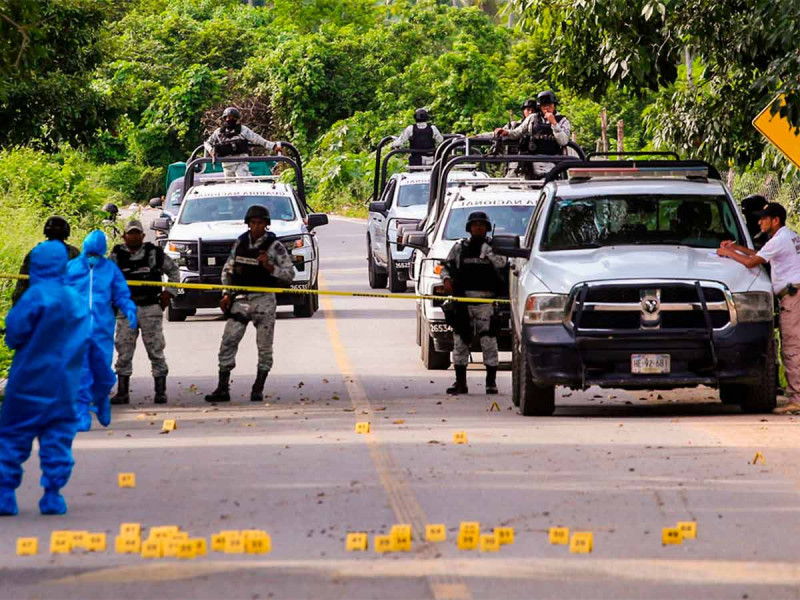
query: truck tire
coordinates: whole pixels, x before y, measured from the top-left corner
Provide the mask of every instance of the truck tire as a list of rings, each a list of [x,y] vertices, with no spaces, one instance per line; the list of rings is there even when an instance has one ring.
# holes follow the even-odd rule
[[[522,344],[521,349],[522,350],[520,359],[521,363],[520,369],[522,377],[520,377],[519,386],[520,413],[524,416],[551,416],[555,410],[555,385],[539,384],[533,379],[529,365],[527,348]]]
[[[167,321],[172,322],[182,322],[186,320],[189,315],[189,312],[173,308],[172,303],[170,303],[167,308]]]
[[[777,405],[776,376],[776,344],[774,338],[770,338],[766,353],[764,367],[759,373],[758,380],[752,384],[741,384],[739,395],[741,407],[745,413],[770,413]],[[724,394],[721,389],[721,397],[731,395],[727,389]]]
[[[369,236],[367,236],[367,246],[368,268],[368,276],[370,288],[375,289],[382,289],[386,287],[387,281],[387,273],[379,271],[379,267],[375,263],[375,262],[371,247],[371,241]]]
[[[416,345],[421,347],[422,343],[422,321],[420,313],[420,306],[421,305],[417,304],[416,309],[416,330],[415,335]]]
[[[446,352],[440,352],[436,351],[432,336],[427,332],[427,328],[423,326],[421,350],[421,356],[423,364],[427,370],[447,370],[450,366],[450,354]]]
[[[516,332],[512,332],[512,383],[511,398],[514,406],[520,407],[520,382],[523,375],[522,370],[524,366],[521,360],[521,355],[520,344]]]
[[[296,318],[309,318],[313,316],[314,312],[314,296],[309,294],[304,296],[303,300],[301,303],[293,305],[293,313]]]
[[[398,293],[407,291],[407,282],[399,278],[394,262],[391,257],[391,250],[387,246],[387,256],[388,260],[387,265],[387,275],[389,290],[393,293]]]

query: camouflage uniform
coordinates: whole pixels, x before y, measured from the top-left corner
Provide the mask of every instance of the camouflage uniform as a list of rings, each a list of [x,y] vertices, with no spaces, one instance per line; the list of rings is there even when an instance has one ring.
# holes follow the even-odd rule
[[[494,304],[477,303],[468,305],[467,308],[474,335],[479,336],[484,363],[488,367],[496,367],[499,363],[497,337],[484,334],[490,331],[490,322],[494,312]],[[454,349],[452,355],[453,365],[462,366],[468,365],[470,354],[470,346],[459,335],[454,332]],[[453,278],[453,273],[449,270],[448,266],[461,264],[462,251],[465,246],[460,241],[453,246],[442,268],[441,275],[442,279]],[[506,257],[495,255],[489,243],[484,243],[480,254],[481,258],[486,258],[498,270],[503,269],[507,263]],[[463,293],[466,297],[485,298],[494,297],[494,293],[488,292],[467,290]]]
[[[127,318],[120,312],[117,317],[115,341],[117,356],[115,367],[116,375],[130,377],[132,373],[132,362],[140,330],[145,349],[151,362],[152,373],[153,377],[167,377],[168,368],[164,355],[165,341],[163,333],[163,311],[159,304],[137,305],[138,328],[131,329]],[[179,269],[172,259],[165,254],[160,271],[171,282],[179,282],[180,277]],[[117,247],[119,252],[129,252],[131,260],[142,260],[145,255],[145,246],[140,247],[136,252],[131,252],[124,244]],[[157,269],[155,253],[150,254],[150,269]],[[117,252],[112,252],[108,258],[118,264]],[[167,288],[167,292],[174,296],[178,293],[176,288]]]
[[[218,357],[220,372],[230,372],[235,366],[235,359],[239,344],[245,332],[248,322],[252,322],[257,330],[256,339],[258,351],[258,371],[269,371],[273,363],[273,343],[277,303],[275,295],[271,293],[244,293],[235,295],[231,306],[230,315],[225,326]],[[273,276],[289,284],[294,278],[294,269],[291,258],[284,245],[279,241],[275,241],[268,250],[267,254],[270,264],[274,266]],[[222,285],[233,285],[234,259],[239,242],[238,240],[222,270]],[[254,248],[261,243],[261,238],[253,242],[248,235],[250,247]]]
[[[267,140],[246,126],[242,125],[239,134],[228,133],[221,127],[216,129],[204,144],[205,152],[210,155],[216,145],[222,143],[237,139],[243,140],[251,145],[265,147],[269,153],[275,149],[276,143]],[[225,162],[224,158],[245,157],[250,154],[246,152],[217,158],[222,164],[225,177],[245,177],[250,175],[249,165],[245,162],[237,163],[233,163]]]

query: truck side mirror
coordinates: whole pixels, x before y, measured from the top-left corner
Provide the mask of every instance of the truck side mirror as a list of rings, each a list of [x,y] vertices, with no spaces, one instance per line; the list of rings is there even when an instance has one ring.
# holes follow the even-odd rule
[[[369,212],[375,212],[380,213],[385,215],[387,211],[387,207],[385,202],[370,202],[368,208]]]
[[[157,218],[152,221],[150,227],[153,231],[169,232],[170,226],[169,219],[165,218]]]
[[[157,208],[161,207],[163,203],[162,198],[158,197],[154,197],[149,200],[149,206],[152,208]]]
[[[307,215],[307,227],[309,231],[321,226],[329,224],[328,214],[316,213],[312,213]]]
[[[520,247],[519,237],[515,235],[497,235],[492,238],[492,248],[496,254],[507,257],[528,259],[531,253],[530,249]]]
[[[413,231],[404,234],[403,239],[403,245],[413,248],[427,254],[428,250],[428,238],[426,233]]]

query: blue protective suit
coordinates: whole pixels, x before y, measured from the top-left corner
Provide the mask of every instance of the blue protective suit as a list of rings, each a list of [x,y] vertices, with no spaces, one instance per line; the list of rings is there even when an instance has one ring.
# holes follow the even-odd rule
[[[127,318],[133,330],[137,327],[137,307],[131,299],[129,288],[123,274],[114,262],[105,258],[107,247],[106,236],[101,230],[94,230],[84,239],[82,254],[67,264],[67,283],[74,288],[90,312],[91,330],[76,406],[78,421],[78,431],[88,431],[91,427],[91,412],[95,411],[102,426],[109,426],[111,417],[109,393],[116,382],[116,376],[111,367],[114,347],[114,332],[116,321],[115,309],[121,311]]]
[[[71,447],[76,431],[75,401],[90,328],[88,307],[64,281],[67,258],[67,249],[59,240],[40,243],[30,254],[30,285],[22,298],[7,315],[5,342],[15,352],[0,413],[0,514],[17,514],[14,489],[20,485],[23,471],[21,466],[30,455],[33,440],[38,437],[42,473],[41,484],[47,491],[40,505],[43,513],[66,512],[66,506],[57,491],[68,482],[73,465]]]

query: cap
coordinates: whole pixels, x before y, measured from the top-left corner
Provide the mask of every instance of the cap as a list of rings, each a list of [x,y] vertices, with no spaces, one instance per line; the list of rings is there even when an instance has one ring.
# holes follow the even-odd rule
[[[785,208],[780,204],[776,202],[768,202],[764,207],[758,214],[759,217],[779,218],[781,222],[785,222],[787,217],[787,213]]]
[[[141,222],[139,220],[133,219],[127,223],[124,229],[124,233],[128,233],[134,231],[138,231],[141,233],[145,232]]]

